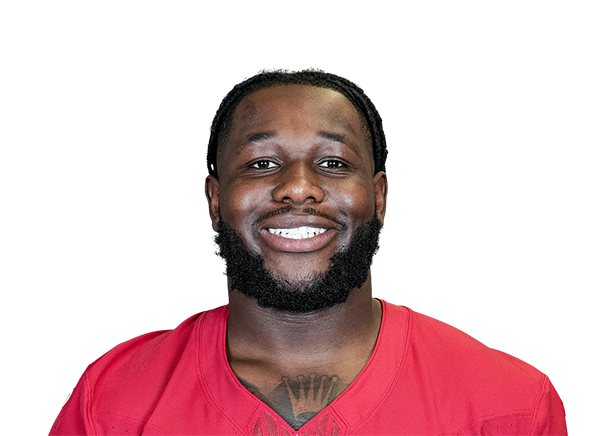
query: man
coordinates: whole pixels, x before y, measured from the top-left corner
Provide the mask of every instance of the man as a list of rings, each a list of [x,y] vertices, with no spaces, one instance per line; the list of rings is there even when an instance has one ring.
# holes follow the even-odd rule
[[[385,171],[386,145],[380,117],[370,100],[357,86],[343,78],[317,71],[262,73],[236,86],[224,99],[214,119],[209,143],[206,193],[220,254],[226,261],[230,305],[193,316],[173,331],[151,333],[121,344],[89,366],[51,429],[51,434],[292,435],[377,435],[566,434],[563,404],[546,376],[517,358],[490,349],[460,331],[425,316],[372,298],[370,268],[386,209],[387,181]]]

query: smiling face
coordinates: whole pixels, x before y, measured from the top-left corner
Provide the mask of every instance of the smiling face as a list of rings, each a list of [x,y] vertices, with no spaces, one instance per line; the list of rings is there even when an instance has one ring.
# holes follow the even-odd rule
[[[236,107],[230,132],[218,156],[219,179],[209,175],[206,188],[213,228],[217,231],[220,218],[237,233],[248,250],[261,256],[267,269],[274,277],[294,283],[310,282],[313,277],[323,273],[329,268],[332,256],[349,245],[359,227],[371,221],[374,215],[383,223],[387,186],[385,174],[381,172],[374,175],[374,166],[370,141],[357,110],[345,96],[334,90],[304,85],[279,85],[259,90],[243,98]]]

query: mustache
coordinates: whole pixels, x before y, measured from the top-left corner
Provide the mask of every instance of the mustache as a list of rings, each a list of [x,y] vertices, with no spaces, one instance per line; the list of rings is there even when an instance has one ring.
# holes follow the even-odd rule
[[[308,207],[301,210],[304,215],[309,215],[324,218],[335,223],[343,229],[347,228],[346,224],[327,214],[318,210],[313,208]],[[291,206],[288,206],[270,211],[262,215],[257,218],[254,224],[256,225],[263,221],[272,217],[287,214],[297,210],[297,209]]]

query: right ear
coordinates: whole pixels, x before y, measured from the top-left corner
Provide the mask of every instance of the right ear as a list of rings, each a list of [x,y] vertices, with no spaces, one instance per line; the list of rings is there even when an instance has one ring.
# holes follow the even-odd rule
[[[219,213],[219,181],[214,175],[210,175],[206,178],[205,185],[205,193],[207,198],[209,209],[209,213],[212,223],[212,227],[215,232],[218,231]]]

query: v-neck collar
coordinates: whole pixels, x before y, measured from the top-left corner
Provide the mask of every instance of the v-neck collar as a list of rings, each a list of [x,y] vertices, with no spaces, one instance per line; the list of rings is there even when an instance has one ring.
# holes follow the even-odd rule
[[[350,430],[355,429],[367,420],[386,396],[400,371],[408,336],[408,326],[409,310],[403,307],[396,309],[381,299],[382,309],[382,317],[381,326],[376,345],[370,360],[350,386],[331,403],[298,430],[295,430],[267,405],[247,390],[239,381],[229,365],[226,354],[226,338],[228,306],[224,306],[204,314],[198,322],[195,335],[197,363],[199,381],[205,388],[212,403],[228,421],[245,434],[261,434],[256,431],[259,425],[270,427],[277,425],[281,434],[300,435],[315,434],[315,428],[325,427],[329,430],[325,434],[343,434]]]

